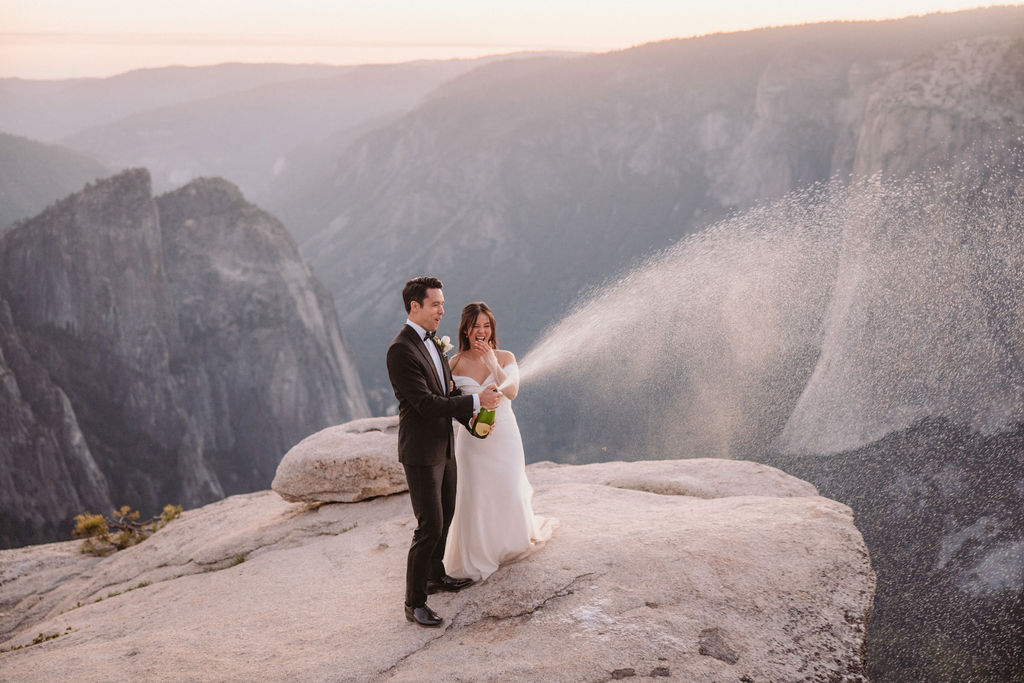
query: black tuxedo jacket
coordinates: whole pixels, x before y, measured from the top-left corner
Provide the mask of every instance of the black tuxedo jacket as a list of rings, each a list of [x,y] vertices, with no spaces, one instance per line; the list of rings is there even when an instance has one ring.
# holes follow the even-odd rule
[[[452,418],[466,425],[472,419],[474,401],[472,395],[461,395],[458,389],[448,396],[445,390],[451,380],[451,373],[445,358],[441,355],[443,376],[438,378],[432,358],[416,331],[407,324],[389,344],[387,355],[387,366],[390,380],[399,405],[399,430],[398,449],[400,462],[410,465],[437,465],[453,455],[453,441]]]

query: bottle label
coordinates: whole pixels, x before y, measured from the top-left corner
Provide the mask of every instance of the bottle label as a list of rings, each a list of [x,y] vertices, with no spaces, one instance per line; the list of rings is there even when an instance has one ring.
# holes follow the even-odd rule
[[[496,411],[492,410],[481,409],[471,424],[470,433],[479,438],[485,438],[492,430]]]

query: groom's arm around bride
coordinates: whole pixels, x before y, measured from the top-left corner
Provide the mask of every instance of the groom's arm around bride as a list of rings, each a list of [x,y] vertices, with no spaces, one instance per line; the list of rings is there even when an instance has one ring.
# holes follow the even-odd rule
[[[436,370],[430,375],[425,367],[424,352],[417,348],[429,343],[421,340],[415,330],[407,324],[392,342],[387,355],[387,367],[392,386],[399,403],[400,429],[406,436],[399,448],[399,457],[402,462],[409,460],[416,464],[425,464],[445,457],[447,436],[451,431],[451,418],[463,423],[469,422],[474,412],[474,397],[459,392],[443,393],[439,387],[441,380],[436,380]],[[441,438],[424,439],[425,432]],[[418,443],[411,443],[409,439],[415,439]]]

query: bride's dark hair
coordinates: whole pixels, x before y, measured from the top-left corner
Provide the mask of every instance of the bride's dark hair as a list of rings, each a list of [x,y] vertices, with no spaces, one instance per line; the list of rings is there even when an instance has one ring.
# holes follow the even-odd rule
[[[459,336],[459,351],[461,352],[470,350],[470,343],[468,335],[470,330],[476,322],[479,314],[484,313],[489,319],[491,326],[491,332],[490,343],[493,349],[498,349],[498,342],[495,318],[491,310],[485,302],[472,302],[464,307],[462,311],[458,334]]]

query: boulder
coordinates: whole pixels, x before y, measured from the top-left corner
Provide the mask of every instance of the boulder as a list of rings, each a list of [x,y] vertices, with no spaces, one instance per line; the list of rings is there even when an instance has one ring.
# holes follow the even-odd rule
[[[284,500],[291,502],[355,502],[374,497],[398,493],[408,490],[404,470],[397,457],[398,417],[382,417],[361,419],[324,429],[304,439],[287,452],[278,467],[271,486]]]

